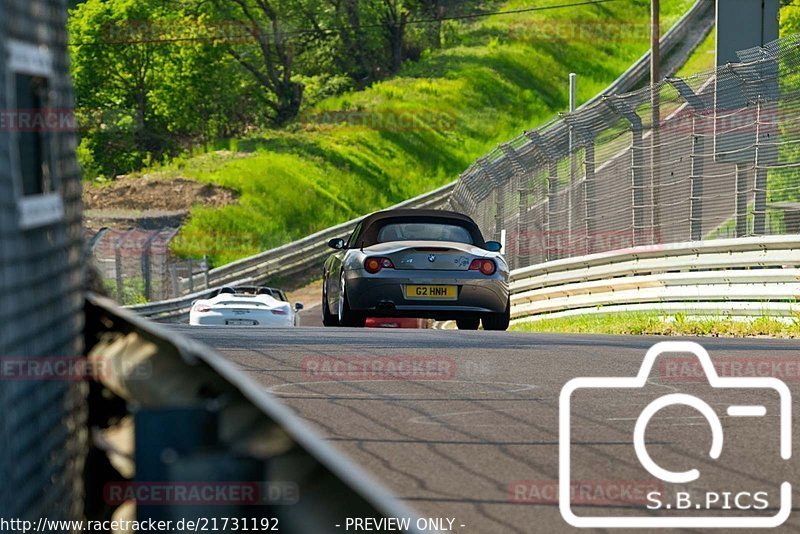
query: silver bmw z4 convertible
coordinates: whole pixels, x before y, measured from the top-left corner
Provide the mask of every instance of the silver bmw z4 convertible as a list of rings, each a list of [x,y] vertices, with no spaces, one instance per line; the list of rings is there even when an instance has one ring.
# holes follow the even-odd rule
[[[493,241],[486,242],[475,222],[466,215],[448,211],[407,209],[379,212],[362,219],[348,239],[333,239],[327,245],[336,250],[325,262],[323,273],[322,313],[324,326],[363,327],[367,317],[416,317],[440,320],[455,320],[459,329],[476,330],[482,322],[484,330],[507,330],[510,317],[510,305],[508,284],[509,268],[502,255],[500,243]]]

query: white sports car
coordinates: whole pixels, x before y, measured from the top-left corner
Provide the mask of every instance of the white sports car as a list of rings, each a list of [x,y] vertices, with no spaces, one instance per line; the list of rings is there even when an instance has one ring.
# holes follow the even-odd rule
[[[241,287],[225,287],[219,290],[215,296],[209,299],[199,300],[194,302],[190,312],[190,325],[269,327],[292,327],[298,325],[297,311],[303,309],[303,304],[297,303],[292,307],[283,291],[278,289],[266,287],[241,286]]]

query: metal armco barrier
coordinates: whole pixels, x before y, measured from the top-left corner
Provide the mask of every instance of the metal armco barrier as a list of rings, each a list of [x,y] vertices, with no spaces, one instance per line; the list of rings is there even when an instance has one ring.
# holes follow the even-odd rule
[[[337,226],[332,227],[292,243],[211,270],[208,274],[208,283],[216,287],[227,285],[243,278],[250,278],[255,283],[262,283],[272,278],[289,276],[296,273],[320,267],[331,250],[326,245],[330,239],[347,237],[364,217],[360,217]],[[433,191],[394,206],[389,209],[416,208],[431,208],[442,207],[447,203],[455,183],[451,183]],[[193,286],[198,287],[206,281],[202,276],[197,276]],[[184,289],[188,288],[188,281],[182,281]]]
[[[154,499],[137,505],[137,519],[169,519],[202,518],[207,521],[228,517],[277,518],[279,533],[294,534],[342,532],[347,517],[410,517],[409,533],[417,534],[416,514],[311,430],[303,420],[268,394],[262,387],[226,359],[209,348],[117,307],[111,300],[89,294],[87,304],[87,325],[88,358],[96,380],[123,401],[121,412],[108,420],[118,422],[103,431],[116,434],[115,447],[134,451],[135,479],[121,478],[120,473],[108,473],[105,479],[98,476],[89,490],[104,491],[109,507],[120,503],[108,502],[108,487],[126,487],[132,483],[144,487],[189,484],[229,488],[238,484],[258,491],[246,501],[242,497],[204,504],[173,502],[167,504]],[[130,412],[135,407],[131,431]]]
[[[621,311],[655,311],[669,314],[681,312],[697,315],[766,315],[789,316],[799,311],[796,301],[800,293],[800,235],[785,235],[646,246],[548,262],[512,271],[512,318],[528,320],[554,316]]]

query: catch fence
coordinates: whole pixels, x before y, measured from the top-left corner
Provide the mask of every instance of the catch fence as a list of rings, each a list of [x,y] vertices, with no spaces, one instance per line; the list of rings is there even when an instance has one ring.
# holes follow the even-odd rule
[[[506,254],[514,269],[554,260],[614,250],[720,238],[800,233],[800,36],[793,35],[764,46],[739,52],[740,62],[686,78],[672,78],[627,94],[608,96],[505,143],[473,164],[460,178],[449,200],[451,208],[472,215],[488,238],[504,241]]]
[[[166,227],[154,230],[136,229],[102,229],[86,236],[91,248],[94,265],[102,279],[106,290],[117,302],[128,305],[139,304],[148,301],[167,300],[208,287],[209,261],[205,258],[179,258],[170,251],[170,244],[178,234],[179,228]]]

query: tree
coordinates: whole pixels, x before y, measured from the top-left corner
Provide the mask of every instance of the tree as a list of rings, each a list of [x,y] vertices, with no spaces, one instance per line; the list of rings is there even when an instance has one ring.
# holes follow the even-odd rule
[[[192,145],[242,130],[253,114],[243,115],[241,110],[253,109],[250,99],[251,90],[240,75],[239,69],[221,48],[208,39],[205,15],[187,12],[182,5],[160,0],[88,0],[70,12],[71,68],[75,84],[77,103],[82,115],[89,119],[82,134],[82,151],[85,167],[92,167],[107,175],[123,174],[139,168],[148,161],[175,154]]]
[[[291,27],[294,13],[286,7],[286,2],[280,4],[273,0],[212,0],[213,4],[218,12],[226,17],[244,22],[243,27],[251,42],[246,44],[227,43],[227,51],[254,79],[264,91],[264,102],[272,110],[271,119],[275,125],[282,125],[297,116],[302,102],[304,85],[294,79],[294,65],[297,52],[296,47],[299,40],[292,41]]]

